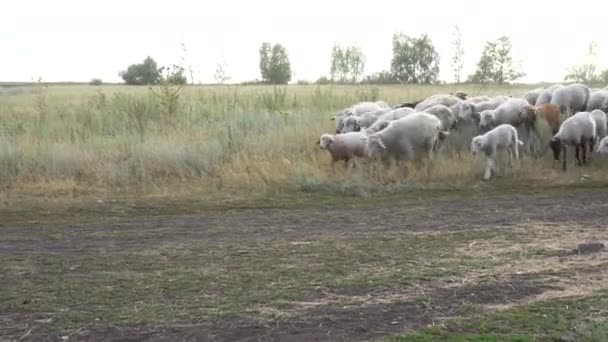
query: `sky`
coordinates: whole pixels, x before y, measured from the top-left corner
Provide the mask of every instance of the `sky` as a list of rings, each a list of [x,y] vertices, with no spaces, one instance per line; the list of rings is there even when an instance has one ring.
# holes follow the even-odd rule
[[[601,1],[580,0],[557,5],[556,1],[535,0],[489,1],[458,0],[452,1],[425,0],[421,1],[265,0],[170,0],[147,1],[131,0],[7,0],[2,5],[0,16],[0,81],[28,81],[41,77],[46,81],[88,81],[96,77],[108,82],[121,82],[118,72],[133,63],[140,63],[148,54],[161,65],[178,64],[182,55],[195,69],[195,82],[212,83],[217,63],[224,60],[232,83],[260,78],[258,50],[262,42],[280,43],[287,48],[294,73],[292,80],[314,80],[329,73],[331,49],[334,43],[360,46],[366,57],[365,75],[390,68],[392,35],[398,31],[415,37],[427,32],[441,57],[440,80],[453,81],[450,63],[454,26],[458,25],[462,33],[465,50],[464,75],[472,73],[486,41],[506,35],[511,38],[514,58],[526,74],[522,82],[561,81],[570,66],[585,61],[589,44],[594,40],[598,47],[598,62],[602,68],[608,68],[608,37],[606,33],[605,12]],[[183,54],[180,42],[185,44],[188,55]]]

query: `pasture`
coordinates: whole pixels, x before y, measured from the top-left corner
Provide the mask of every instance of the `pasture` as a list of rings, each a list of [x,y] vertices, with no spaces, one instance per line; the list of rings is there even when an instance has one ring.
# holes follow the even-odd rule
[[[392,104],[459,90],[471,94],[522,94],[538,85],[497,87],[465,86],[200,86],[183,88],[176,100],[143,87],[109,86],[34,86],[1,89],[0,103],[0,341],[54,341],[133,340],[268,341],[371,341],[596,341],[608,338],[607,252],[583,254],[573,251],[581,241],[607,241],[606,222],[608,195],[605,190],[608,163],[596,156],[586,167],[570,167],[564,173],[548,152],[538,160],[522,152],[522,160],[489,182],[480,181],[484,164],[470,155],[466,138],[456,135],[436,157],[429,175],[408,164],[401,168],[375,169],[363,162],[353,169],[331,164],[329,157],[316,143],[320,135],[336,129],[330,118],[335,111],[361,100],[384,100]]]

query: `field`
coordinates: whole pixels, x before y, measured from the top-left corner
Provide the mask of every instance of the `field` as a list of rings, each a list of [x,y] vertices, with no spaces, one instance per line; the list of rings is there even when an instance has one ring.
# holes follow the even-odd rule
[[[548,155],[537,160],[525,154],[520,162],[489,182],[480,181],[482,164],[467,153],[465,137],[457,137],[437,158],[429,175],[413,166],[374,171],[364,163],[352,170],[331,166],[327,155],[315,145],[320,133],[333,131],[332,112],[355,101],[382,99],[392,103],[418,99],[435,93],[463,90],[471,94],[520,94],[533,87],[426,86],[290,86],[285,89],[261,86],[185,87],[176,101],[143,87],[38,86],[1,89],[0,103],[0,341],[190,340],[195,341],[439,341],[608,341],[608,255],[603,251],[581,255],[574,250],[581,242],[608,240],[605,226],[608,203],[606,162],[598,157],[589,166],[561,171]]]

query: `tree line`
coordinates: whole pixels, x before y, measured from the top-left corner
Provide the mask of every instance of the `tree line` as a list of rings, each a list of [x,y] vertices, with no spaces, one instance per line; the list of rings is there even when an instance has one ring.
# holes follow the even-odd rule
[[[366,59],[362,50],[356,46],[345,46],[334,44],[331,53],[329,76],[322,76],[315,82],[319,84],[337,83],[346,84],[439,84],[440,57],[430,37],[426,34],[415,37],[399,32],[392,36],[392,57],[388,69],[368,75],[364,77]],[[524,76],[521,66],[513,60],[510,37],[502,36],[485,43],[474,72],[465,78],[463,74],[465,51],[461,32],[456,25],[453,35],[452,44],[451,69],[455,83],[498,84],[510,83]],[[276,43],[263,42],[259,50],[259,68],[261,80],[251,81],[243,83],[286,84],[292,80],[293,74],[286,46]],[[118,74],[125,83],[133,85],[154,84],[165,82],[173,84],[184,84],[188,82],[185,69],[181,66],[160,67],[149,55],[141,64],[134,64]],[[588,82],[601,82],[608,83],[608,69],[600,72],[595,61],[597,46],[593,43],[589,46],[588,59],[584,64],[572,66],[565,77],[565,81]],[[229,80],[226,62],[217,63],[214,79],[221,84]],[[188,66],[190,81],[194,83],[192,67]],[[182,43],[183,52],[187,53],[184,43]],[[101,80],[95,79],[96,85]]]

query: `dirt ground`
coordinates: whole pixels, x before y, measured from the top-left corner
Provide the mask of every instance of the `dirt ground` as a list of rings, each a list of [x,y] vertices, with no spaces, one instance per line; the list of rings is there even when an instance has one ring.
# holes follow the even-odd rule
[[[604,255],[580,256],[571,251],[580,242],[592,239],[606,243],[608,216],[608,192],[600,189],[546,194],[496,195],[451,195],[378,202],[352,199],[330,205],[289,208],[239,208],[195,210],[172,214],[158,214],[154,208],[133,209],[127,214],[96,214],[49,220],[0,222],[0,263],[8,280],[9,290],[0,290],[0,341],[346,341],[367,340],[418,329],[451,317],[475,316],[496,308],[581,293],[602,288],[607,259]],[[89,274],[88,285],[96,286],[94,276],[83,263],[85,254],[95,250],[94,258],[124,255],[125,251],[149,252],[172,246],[186,246],[209,258],[209,267],[247,254],[250,262],[269,262],[264,255],[256,255],[255,246],[261,246],[271,253],[285,242],[292,247],[279,257],[298,258],[298,248],[328,240],[332,246],[346,246],[341,255],[347,263],[356,262],[357,273],[382,265],[382,258],[389,258],[392,263],[387,276],[374,283],[352,282],[352,271],[332,270],[345,283],[336,283],[330,278],[296,281],[297,294],[283,295],[276,303],[272,291],[254,303],[229,303],[231,309],[213,314],[199,313],[188,305],[204,303],[203,299],[181,299],[180,289],[168,287],[158,308],[163,317],[134,315],[131,307],[147,299],[125,304],[128,313],[115,319],[87,318],[86,296],[68,295],[74,300],[63,304],[64,299],[46,299],[44,289]],[[266,287],[268,281],[254,279],[225,291],[217,284],[200,286],[217,301],[230,301],[222,297]],[[400,244],[390,244],[394,241],[419,241],[420,246],[401,246],[414,250],[394,258],[379,249],[391,245],[399,252]],[[197,261],[194,256],[167,252],[167,272],[172,270],[171,257],[177,264]],[[293,266],[296,280],[319,267],[312,263]],[[450,249],[426,252],[427,236],[440,246],[454,242]],[[333,260],[336,251],[328,248],[321,251],[315,250],[315,260]],[[350,240],[374,242],[380,240],[382,244],[361,252]],[[62,310],[76,310],[69,306],[80,307],[80,318],[62,319]],[[186,310],[191,316],[163,312],[164,307]],[[269,281],[290,276],[270,270]],[[144,267],[137,284],[145,284],[147,275]],[[109,270],[118,264],[90,266]],[[204,260],[198,260],[198,269],[205,269]],[[377,252],[373,262],[365,258]],[[441,260],[440,268],[432,260]],[[115,274],[118,283],[123,275]]]

